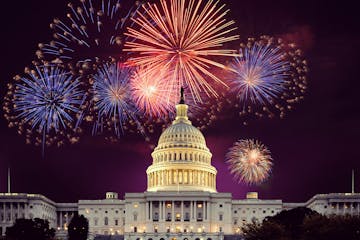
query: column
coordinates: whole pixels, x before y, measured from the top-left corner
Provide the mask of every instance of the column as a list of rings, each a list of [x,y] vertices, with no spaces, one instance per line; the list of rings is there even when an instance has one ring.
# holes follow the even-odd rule
[[[210,218],[210,214],[211,202],[207,202],[207,220],[208,220],[212,219]]]
[[[192,221],[193,217],[193,201],[190,201],[190,221]]]
[[[173,183],[173,175],[172,171],[174,170],[170,170],[169,172],[169,176],[170,182],[169,182],[171,186]]]
[[[159,205],[157,206],[159,206],[158,221],[161,221],[162,217],[162,201],[159,201]]]
[[[179,170],[177,168],[176,172],[176,176],[175,181],[176,184],[179,184]]]
[[[63,228],[63,222],[62,213],[60,210],[59,214],[60,212],[59,216],[60,214],[60,221],[59,224],[62,231]]]
[[[149,206],[148,202],[146,202],[146,206],[145,209],[146,207],[145,212],[146,218],[144,219],[148,220],[149,218]]]
[[[205,203],[207,202],[203,201],[203,209],[202,207],[203,213],[203,222],[205,218]]]
[[[173,223],[174,220],[174,201],[172,201],[171,208],[172,206],[171,219]]]
[[[148,202],[150,203],[150,219],[152,222],[153,218],[153,208],[152,210],[153,206],[152,201]]]
[[[181,201],[181,221],[185,220],[184,219],[184,215],[183,217],[184,213],[184,203],[185,202]]]
[[[163,218],[165,221],[165,201],[163,201]]]
[[[12,203],[10,203],[10,221],[14,220],[13,219],[13,210]]]
[[[5,223],[6,219],[6,203],[3,203],[3,208],[4,220],[3,220]]]

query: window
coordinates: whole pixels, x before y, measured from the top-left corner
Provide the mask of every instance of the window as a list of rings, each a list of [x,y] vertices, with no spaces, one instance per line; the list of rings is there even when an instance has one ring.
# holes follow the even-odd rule
[[[238,211],[234,210],[234,214],[237,214],[237,212]]]
[[[118,214],[118,210],[116,210],[115,213]]]
[[[104,225],[107,226],[108,224],[108,217],[105,217],[104,220]]]
[[[223,214],[219,214],[219,221],[223,221]]]
[[[171,221],[171,213],[167,213],[167,217],[166,221]]]
[[[118,226],[118,219],[115,219],[115,226]]]
[[[155,212],[154,214],[153,221],[158,221],[159,220],[159,216],[158,212]]]
[[[137,231],[137,227],[134,227],[134,231],[136,234]]]
[[[221,208],[224,206],[221,204],[218,206]]]
[[[98,224],[98,219],[94,219],[94,225],[97,226]]]
[[[190,216],[189,212],[186,212],[185,215],[184,221],[189,221],[190,220]]]
[[[197,216],[197,221],[202,221],[202,214],[200,211]]]
[[[107,212],[109,211],[105,211],[105,214],[109,213]]]
[[[134,214],[133,219],[134,217],[134,221],[137,221],[137,214]]]

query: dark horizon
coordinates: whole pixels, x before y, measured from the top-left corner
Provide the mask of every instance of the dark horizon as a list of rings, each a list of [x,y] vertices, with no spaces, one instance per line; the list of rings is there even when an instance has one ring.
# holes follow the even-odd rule
[[[355,169],[355,190],[360,191],[360,154],[358,150],[360,131],[360,119],[358,89],[360,85],[358,77],[360,47],[360,35],[357,8],[350,4],[308,0],[298,3],[287,1],[266,2],[254,1],[221,0],[231,11],[229,16],[234,19],[239,26],[239,31],[242,40],[249,36],[257,36],[264,34],[279,36],[294,41],[303,49],[309,64],[308,87],[304,100],[282,120],[276,119],[264,119],[250,122],[249,126],[243,126],[239,119],[225,119],[214,123],[210,128],[203,132],[210,150],[213,154],[212,163],[218,170],[217,184],[219,192],[232,192],[234,198],[244,198],[247,191],[258,191],[261,199],[282,199],[286,202],[304,202],[317,193],[351,192],[351,169]],[[46,148],[44,160],[41,155],[41,148],[25,144],[24,138],[8,127],[1,109],[0,114],[0,192],[6,192],[6,177],[8,165],[12,170],[12,192],[40,193],[57,202],[72,202],[82,199],[91,199],[104,198],[106,191],[117,191],[121,198],[125,192],[141,192],[146,190],[146,168],[151,164],[150,147],[141,137],[125,136],[117,143],[110,143],[99,137],[84,136],[77,145],[67,145],[60,148]],[[56,0],[32,0],[24,2],[7,1],[3,4],[1,50],[2,55],[0,91],[1,100],[6,92],[6,85],[14,75],[22,73],[25,66],[29,66],[34,58],[38,43],[48,41],[51,33],[48,25],[54,17],[64,17],[68,1]],[[255,138],[264,143],[271,151],[274,161],[274,167],[270,179],[260,186],[248,186],[236,183],[228,171],[224,160],[227,149],[239,138]]]

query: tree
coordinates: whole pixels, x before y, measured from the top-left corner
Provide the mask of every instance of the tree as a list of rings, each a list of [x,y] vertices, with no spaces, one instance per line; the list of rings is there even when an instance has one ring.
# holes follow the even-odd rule
[[[327,216],[320,215],[314,216],[305,219],[303,226],[303,236],[302,240],[328,240],[335,239],[360,240],[360,218],[357,216],[349,216],[351,215],[339,216],[334,215],[329,217]]]
[[[261,224],[255,222],[246,225],[242,228],[245,240],[334,240],[332,239],[360,240],[360,217],[347,215],[343,216],[335,216],[337,215],[327,216],[321,215],[311,209],[305,208],[296,208],[291,210],[281,212],[274,216],[265,218]]]
[[[248,224],[243,227],[244,238],[247,240],[290,240],[294,239],[299,240],[302,234],[302,230],[304,219],[310,216],[318,215],[318,213],[310,209],[301,207],[289,210],[285,210],[273,216],[265,218],[261,225],[255,222]]]
[[[54,229],[49,227],[49,222],[46,220],[35,218],[34,220],[30,219],[17,219],[12,227],[7,228],[6,233],[6,239],[11,240],[27,240],[31,239],[42,240],[50,240],[54,239],[55,234],[55,230]]]
[[[277,214],[273,216],[265,218],[264,222],[273,222],[282,225],[287,233],[291,239],[300,239],[300,237],[303,231],[302,229],[304,220],[309,217],[314,216],[320,215],[320,214],[313,210],[305,207],[299,207],[289,210],[284,210]]]
[[[281,224],[279,224],[274,222],[268,221],[261,224],[255,222],[248,224],[246,224],[242,229],[244,237],[247,240],[287,240],[289,239],[284,228]]]
[[[88,235],[89,226],[88,221],[83,215],[80,215],[80,216],[76,214],[72,219],[68,227],[68,232],[69,240],[86,240]]]

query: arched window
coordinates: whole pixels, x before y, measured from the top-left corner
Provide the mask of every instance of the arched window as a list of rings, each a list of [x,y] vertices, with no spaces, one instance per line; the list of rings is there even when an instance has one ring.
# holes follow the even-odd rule
[[[104,220],[104,225],[107,226],[108,224],[108,217],[105,217]]]

